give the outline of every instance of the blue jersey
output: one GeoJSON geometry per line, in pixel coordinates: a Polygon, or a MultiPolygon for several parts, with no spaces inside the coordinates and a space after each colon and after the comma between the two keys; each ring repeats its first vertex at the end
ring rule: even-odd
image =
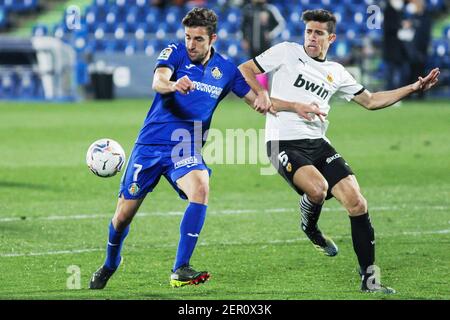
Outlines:
{"type": "Polygon", "coordinates": [[[157,93],[136,141],[137,144],[177,145],[182,139],[173,134],[175,130],[180,129],[187,130],[194,139],[194,123],[197,127],[201,123],[201,137],[205,140],[204,132],[209,129],[213,113],[221,100],[232,90],[240,99],[251,90],[236,65],[223,57],[212,49],[210,59],[205,66],[200,63],[193,63],[190,59],[184,44],[178,44],[171,44],[160,53],[155,68],[162,67],[170,68],[173,72],[171,81],[175,81],[187,75],[194,84],[196,89],[185,95],[178,92],[166,94],[157,93]]]}

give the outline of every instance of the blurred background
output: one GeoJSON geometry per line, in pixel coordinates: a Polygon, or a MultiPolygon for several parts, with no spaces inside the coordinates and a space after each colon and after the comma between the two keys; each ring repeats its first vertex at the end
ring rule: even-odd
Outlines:
{"type": "MultiPolygon", "coordinates": [[[[151,86],[154,62],[160,51],[170,42],[184,42],[184,31],[181,21],[186,12],[197,5],[213,8],[219,17],[217,50],[237,64],[241,63],[265,50],[271,45],[284,41],[303,42],[302,12],[307,9],[324,8],[334,12],[338,21],[337,28],[338,40],[331,46],[328,58],[343,63],[356,78],[371,90],[391,89],[414,81],[433,67],[441,67],[441,80],[437,89],[429,93],[430,97],[450,97],[450,5],[448,0],[393,0],[385,1],[363,0],[305,0],[285,1],[277,0],[227,1],[223,0],[203,1],[113,0],[79,0],[75,1],[51,0],[0,0],[0,100],[40,100],[73,101],[89,99],[146,98],[152,96],[151,86]]],[[[424,96],[415,96],[411,99],[422,99],[424,96]]]]}

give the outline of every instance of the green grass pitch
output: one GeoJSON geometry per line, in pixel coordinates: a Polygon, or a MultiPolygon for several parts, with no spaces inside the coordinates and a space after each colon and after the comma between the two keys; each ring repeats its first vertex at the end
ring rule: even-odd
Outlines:
{"type": "MultiPolygon", "coordinates": [[[[108,223],[114,212],[120,175],[107,179],[95,177],[85,165],[85,153],[90,143],[106,136],[121,142],[128,156],[150,104],[147,100],[119,100],[111,102],[90,102],[71,104],[0,103],[0,299],[347,299],[450,299],[450,110],[448,101],[405,102],[401,106],[375,112],[366,111],[355,104],[335,103],[332,109],[328,137],[354,170],[368,203],[377,239],[377,265],[381,268],[382,282],[395,288],[399,293],[389,297],[360,293],[356,258],[351,244],[349,220],[345,211],[334,199],[326,202],[320,222],[321,229],[335,240],[340,249],[339,255],[333,259],[320,255],[306,239],[299,228],[298,197],[278,175],[260,176],[261,165],[212,165],[211,192],[207,219],[192,260],[193,267],[210,270],[213,279],[198,287],[171,288],[168,281],[176,249],[180,219],[186,205],[163,178],[153,194],[148,196],[133,223],[123,251],[124,262],[104,291],[90,291],[87,287],[90,276],[104,260],[108,223]],[[81,290],[67,289],[68,266],[79,266],[81,274],[81,290]]],[[[264,128],[264,119],[239,100],[226,100],[220,105],[211,126],[221,130],[236,128],[264,128]]]]}

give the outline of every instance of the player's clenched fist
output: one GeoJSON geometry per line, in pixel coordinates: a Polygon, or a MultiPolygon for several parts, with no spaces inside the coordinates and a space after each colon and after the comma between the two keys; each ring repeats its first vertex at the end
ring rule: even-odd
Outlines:
{"type": "Polygon", "coordinates": [[[190,80],[188,76],[183,76],[183,77],[177,80],[173,85],[173,90],[176,91],[177,91],[183,94],[186,94],[195,89],[195,87],[194,83],[190,80]]]}

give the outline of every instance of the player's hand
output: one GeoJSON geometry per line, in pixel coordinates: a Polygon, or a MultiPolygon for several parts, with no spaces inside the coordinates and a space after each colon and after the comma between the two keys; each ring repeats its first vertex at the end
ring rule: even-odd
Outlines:
{"type": "Polygon", "coordinates": [[[438,81],[438,77],[440,73],[439,67],[434,69],[430,71],[430,72],[425,78],[419,77],[417,81],[413,84],[412,84],[414,92],[420,90],[425,91],[433,87],[438,81]]]}
{"type": "Polygon", "coordinates": [[[272,107],[272,103],[269,96],[268,92],[265,90],[258,93],[253,104],[255,111],[265,114],[269,112],[273,113],[274,111],[272,107]]]}
{"type": "Polygon", "coordinates": [[[190,80],[188,76],[186,75],[176,81],[173,85],[173,90],[176,91],[177,91],[182,94],[187,94],[191,91],[195,89],[195,87],[194,83],[190,80]]]}
{"type": "Polygon", "coordinates": [[[298,115],[304,118],[309,121],[313,120],[314,115],[318,116],[321,122],[324,122],[327,115],[327,114],[321,111],[318,104],[314,102],[313,102],[309,104],[299,103],[295,103],[294,107],[298,115]]]}

